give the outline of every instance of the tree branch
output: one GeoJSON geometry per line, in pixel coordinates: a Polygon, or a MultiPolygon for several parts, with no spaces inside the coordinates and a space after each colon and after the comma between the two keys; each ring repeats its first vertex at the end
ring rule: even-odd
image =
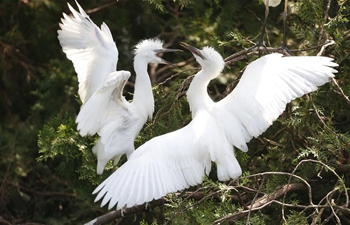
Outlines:
{"type": "Polygon", "coordinates": [[[113,5],[117,4],[117,1],[113,1],[109,2],[105,4],[98,7],[96,7],[92,9],[86,10],[87,15],[88,14],[91,14],[97,12],[101,10],[109,7],[113,5]]]}
{"type": "Polygon", "coordinates": [[[86,225],[98,225],[106,223],[125,216],[132,215],[136,213],[145,211],[148,208],[153,208],[164,204],[164,200],[162,199],[157,199],[159,200],[154,200],[149,203],[145,203],[141,205],[134,206],[129,208],[125,208],[118,210],[112,211],[108,213],[98,217],[91,221],[85,224],[86,225]]]}
{"type": "MultiPolygon", "coordinates": [[[[238,196],[234,195],[227,196],[233,200],[231,201],[244,205],[245,210],[223,217],[213,222],[213,224],[218,224],[226,220],[235,221],[247,216],[251,213],[264,208],[274,203],[282,206],[282,211],[286,207],[290,207],[304,209],[313,209],[317,210],[331,207],[332,212],[337,214],[337,211],[341,211],[350,214],[348,195],[345,190],[346,202],[342,206],[334,204],[330,201],[330,199],[334,192],[340,191],[338,188],[334,189],[327,194],[318,204],[314,204],[312,200],[312,192],[310,184],[304,179],[298,175],[294,174],[301,164],[308,162],[321,164],[334,174],[341,181],[341,177],[332,169],[320,161],[308,159],[310,160],[303,160],[297,165],[292,173],[284,172],[265,172],[244,177],[246,178],[250,178],[269,175],[283,175],[292,177],[300,180],[303,183],[290,183],[291,179],[289,180],[287,184],[283,186],[272,193],[268,194],[264,194],[263,192],[259,191],[262,187],[264,182],[261,183],[258,190],[252,189],[242,186],[235,187],[233,186],[229,186],[225,189],[220,190],[208,195],[203,191],[187,192],[177,196],[185,200],[190,198],[196,200],[196,201],[180,211],[184,211],[193,206],[201,203],[206,199],[213,197],[220,197],[220,193],[229,190],[235,190],[238,194],[238,196]],[[309,196],[309,204],[307,205],[289,204],[284,202],[287,194],[293,192],[300,192],[302,191],[307,191],[309,196]],[[255,196],[250,205],[245,205],[244,202],[248,202],[250,198],[246,196],[241,196],[241,192],[236,189],[240,188],[255,193],[255,196]],[[283,197],[282,202],[277,200],[283,197]],[[257,197],[259,194],[263,194],[263,196],[257,197]],[[326,200],[324,204],[322,202],[326,200]]],[[[164,205],[165,201],[164,199],[158,199],[145,204],[119,210],[113,211],[96,218],[84,225],[98,225],[106,223],[122,217],[132,215],[136,213],[145,211],[145,210],[159,206],[164,205]]],[[[339,170],[344,171],[349,171],[349,165],[344,165],[343,167],[339,167],[339,170]]],[[[345,188],[346,188],[343,183],[340,184],[345,188]]]]}
{"type": "Polygon", "coordinates": [[[305,184],[299,183],[291,183],[293,184],[286,185],[272,193],[264,196],[260,198],[255,202],[248,206],[249,209],[238,212],[221,218],[213,222],[213,224],[219,224],[227,220],[234,221],[242,218],[246,216],[251,212],[259,210],[275,202],[273,201],[276,200],[280,198],[286,193],[302,191],[307,190],[307,186],[305,184]]]}
{"type": "MultiPolygon", "coordinates": [[[[268,47],[264,48],[258,48],[250,49],[252,48],[242,50],[231,55],[225,58],[224,60],[227,66],[248,57],[249,56],[253,55],[257,55],[259,54],[259,50],[261,51],[265,51],[269,53],[277,52],[282,54],[284,53],[283,49],[279,48],[268,47]]],[[[302,49],[292,49],[288,51],[293,52],[298,52],[309,51],[314,49],[323,48],[321,52],[322,54],[324,49],[324,48],[329,47],[327,46],[334,44],[333,41],[329,41],[329,40],[324,43],[319,45],[308,48],[302,49]]]]}

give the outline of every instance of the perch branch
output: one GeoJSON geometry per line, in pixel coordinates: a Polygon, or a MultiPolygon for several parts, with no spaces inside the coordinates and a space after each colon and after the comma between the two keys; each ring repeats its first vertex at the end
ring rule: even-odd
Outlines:
{"type": "Polygon", "coordinates": [[[149,203],[145,203],[141,205],[138,205],[133,207],[112,211],[108,213],[98,217],[85,224],[86,225],[98,225],[106,223],[125,216],[132,215],[138,212],[142,212],[146,210],[148,208],[153,208],[164,204],[164,200],[163,199],[159,199],[157,200],[153,200],[153,201],[149,203]]]}

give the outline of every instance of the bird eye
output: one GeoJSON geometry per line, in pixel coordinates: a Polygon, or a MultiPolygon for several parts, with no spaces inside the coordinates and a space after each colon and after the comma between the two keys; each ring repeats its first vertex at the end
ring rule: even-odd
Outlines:
{"type": "Polygon", "coordinates": [[[162,49],[156,49],[152,51],[155,52],[155,56],[159,57],[163,57],[162,56],[164,52],[162,49]]]}

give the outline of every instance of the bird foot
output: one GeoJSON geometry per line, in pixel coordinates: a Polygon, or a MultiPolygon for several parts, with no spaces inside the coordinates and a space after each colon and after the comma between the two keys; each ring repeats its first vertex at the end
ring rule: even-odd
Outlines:
{"type": "Polygon", "coordinates": [[[263,50],[267,53],[268,53],[268,50],[266,46],[263,41],[261,41],[255,45],[247,50],[247,52],[251,52],[257,50],[259,54],[259,56],[260,58],[263,50]]]}
{"type": "Polygon", "coordinates": [[[289,50],[285,44],[282,44],[282,46],[276,50],[279,52],[281,51],[283,55],[292,56],[293,55],[289,50]]]}

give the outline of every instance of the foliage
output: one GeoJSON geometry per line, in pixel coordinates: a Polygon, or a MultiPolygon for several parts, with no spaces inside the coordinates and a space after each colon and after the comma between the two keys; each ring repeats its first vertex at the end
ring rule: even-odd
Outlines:
{"type": "MultiPolygon", "coordinates": [[[[222,224],[345,224],[349,222],[350,212],[345,209],[348,203],[350,165],[349,105],[350,86],[348,76],[350,72],[349,0],[314,0],[290,1],[288,5],[289,13],[287,20],[287,46],[294,55],[316,55],[330,39],[336,43],[326,47],[322,55],[334,57],[339,66],[335,80],[323,86],[316,92],[293,101],[275,123],[261,136],[249,142],[249,153],[235,152],[244,172],[238,180],[223,183],[217,181],[215,168],[202,184],[179,193],[168,194],[165,198],[165,204],[118,220],[123,224],[211,224],[215,222],[222,224]],[[270,201],[265,200],[265,196],[276,196],[270,201]],[[265,201],[266,205],[258,205],[265,201]]],[[[79,111],[80,103],[77,96],[77,79],[72,64],[65,56],[57,40],[57,31],[62,12],[69,12],[65,1],[49,1],[45,0],[25,1],[4,0],[0,4],[0,169],[0,223],[11,224],[37,223],[48,224],[81,224],[107,212],[94,202],[91,193],[96,185],[112,172],[112,163],[108,163],[108,168],[101,177],[95,174],[96,159],[91,150],[97,137],[81,137],[76,130],[75,117],[79,111]]],[[[263,1],[186,0],[96,1],[80,1],[80,3],[97,25],[104,21],[110,28],[119,50],[118,68],[132,71],[132,48],[142,38],[159,37],[173,47],[178,47],[181,41],[200,47],[207,45],[213,46],[225,57],[253,46],[258,40],[264,15],[263,1]]],[[[188,104],[184,95],[198,66],[186,52],[164,56],[167,60],[176,63],[181,68],[170,68],[157,65],[150,66],[150,75],[154,88],[156,110],[152,120],[145,125],[135,142],[136,147],[155,136],[181,128],[191,120],[188,104]]],[[[209,92],[214,100],[222,99],[237,83],[244,67],[256,57],[239,59],[227,67],[219,78],[210,83],[209,92]]],[[[266,46],[278,49],[282,43],[283,25],[281,15],[283,2],[275,8],[271,8],[267,26],[266,46]]],[[[126,98],[131,99],[133,90],[133,76],[125,89],[126,98]]],[[[76,3],[68,1],[74,8],[76,3]]]]}

